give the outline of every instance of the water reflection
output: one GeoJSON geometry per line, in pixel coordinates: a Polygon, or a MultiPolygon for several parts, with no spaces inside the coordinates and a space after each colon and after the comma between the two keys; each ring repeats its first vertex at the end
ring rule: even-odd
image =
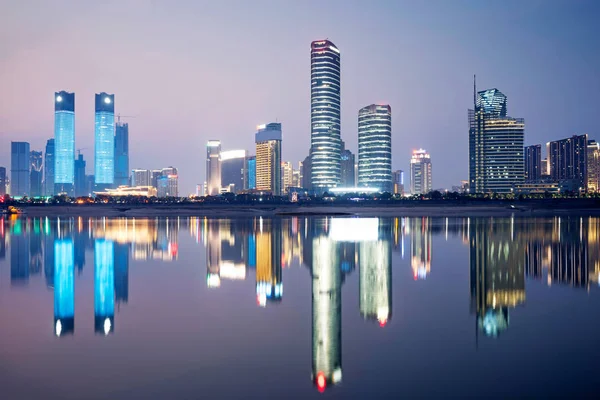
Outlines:
{"type": "MultiPolygon", "coordinates": [[[[470,309],[475,321],[475,336],[499,337],[509,328],[510,314],[526,302],[526,280],[549,286],[562,285],[589,291],[598,286],[600,271],[600,220],[596,218],[566,217],[535,219],[493,218],[307,218],[303,217],[275,218],[214,219],[200,218],[114,219],[100,218],[18,218],[0,219],[0,260],[10,259],[10,286],[21,291],[38,276],[54,294],[54,334],[58,337],[73,335],[75,331],[75,293],[79,278],[93,259],[93,292],[94,328],[78,325],[78,332],[94,332],[101,336],[116,335],[115,320],[121,306],[130,302],[129,290],[130,264],[152,260],[158,262],[180,262],[179,245],[181,235],[196,243],[191,251],[206,278],[206,289],[211,295],[236,281],[246,281],[255,288],[239,295],[261,307],[284,307],[284,279],[287,269],[295,265],[303,266],[311,280],[312,360],[311,380],[319,392],[342,381],[343,326],[342,307],[358,307],[352,312],[362,317],[370,330],[384,328],[392,322],[393,308],[392,258],[404,259],[405,249],[409,255],[401,270],[393,271],[396,280],[408,279],[411,285],[425,286],[436,277],[436,268],[444,267],[444,254],[433,255],[435,242],[454,239],[461,243],[469,259],[470,309]],[[342,287],[354,271],[358,271],[358,306],[342,302],[342,287]]],[[[286,289],[296,283],[286,281],[286,289]]]]}

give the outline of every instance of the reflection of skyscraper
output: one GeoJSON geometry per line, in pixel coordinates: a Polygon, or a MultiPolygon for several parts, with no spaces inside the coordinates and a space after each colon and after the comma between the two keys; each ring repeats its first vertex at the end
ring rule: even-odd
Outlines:
{"type": "Polygon", "coordinates": [[[281,300],[283,292],[282,277],[282,269],[281,258],[282,256],[281,219],[259,219],[259,230],[256,235],[256,283],[257,303],[262,306],[265,306],[267,301],[277,301],[281,300]]]}
{"type": "Polygon", "coordinates": [[[207,232],[206,236],[207,250],[206,252],[207,256],[207,287],[220,287],[220,272],[221,250],[218,220],[207,220],[207,232]]]}
{"type": "Polygon", "coordinates": [[[496,336],[508,328],[508,309],[517,306],[525,301],[525,275],[524,271],[525,247],[522,241],[514,240],[514,229],[512,221],[504,220],[497,222],[492,220],[476,219],[471,219],[469,227],[471,282],[471,298],[476,314],[477,329],[481,331],[488,336],[496,336]]]}
{"type": "Polygon", "coordinates": [[[430,272],[431,266],[431,231],[430,218],[426,217],[420,218],[410,218],[410,225],[411,257],[411,264],[414,279],[425,279],[430,272]]]}
{"type": "Polygon", "coordinates": [[[383,225],[380,229],[384,232],[384,236],[375,241],[360,241],[359,246],[360,280],[360,310],[362,317],[370,319],[376,319],[382,327],[387,323],[391,316],[392,307],[392,297],[391,264],[392,260],[390,236],[392,227],[383,225]]]}
{"type": "Polygon", "coordinates": [[[312,350],[312,377],[319,391],[323,391],[327,384],[340,382],[342,377],[341,354],[341,272],[339,267],[336,243],[329,237],[321,235],[312,239],[312,350]]]}
{"type": "Polygon", "coordinates": [[[26,230],[25,221],[19,219],[15,219],[10,239],[11,267],[11,285],[26,283],[29,279],[29,269],[30,249],[28,237],[26,230]]]}
{"type": "Polygon", "coordinates": [[[128,291],[129,255],[129,249],[130,245],[128,244],[115,243],[114,246],[114,283],[115,297],[117,304],[128,302],[128,291]]]}
{"type": "Polygon", "coordinates": [[[95,332],[107,335],[114,331],[114,301],[115,297],[114,276],[114,245],[112,241],[108,241],[103,239],[98,239],[95,243],[94,255],[95,263],[94,283],[95,293],[94,307],[95,325],[95,332]]]}
{"type": "Polygon", "coordinates": [[[57,239],[54,243],[55,266],[54,285],[54,324],[56,336],[62,336],[66,334],[74,332],[74,307],[75,303],[74,292],[74,281],[75,277],[74,270],[74,248],[73,241],[69,239],[57,239]]]}

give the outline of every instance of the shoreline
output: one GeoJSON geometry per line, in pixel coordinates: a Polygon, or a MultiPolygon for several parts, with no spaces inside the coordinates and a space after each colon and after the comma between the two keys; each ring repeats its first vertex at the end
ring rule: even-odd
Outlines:
{"type": "Polygon", "coordinates": [[[376,205],[314,204],[307,205],[287,204],[236,205],[226,204],[209,205],[205,204],[159,204],[145,205],[109,204],[69,205],[19,205],[26,217],[124,217],[147,218],[176,216],[185,217],[209,217],[214,218],[247,217],[336,216],[387,217],[493,217],[541,217],[571,215],[600,216],[600,208],[596,203],[575,201],[543,204],[515,204],[513,209],[509,203],[493,204],[455,204],[451,203],[411,204],[380,204],[376,205]]]}

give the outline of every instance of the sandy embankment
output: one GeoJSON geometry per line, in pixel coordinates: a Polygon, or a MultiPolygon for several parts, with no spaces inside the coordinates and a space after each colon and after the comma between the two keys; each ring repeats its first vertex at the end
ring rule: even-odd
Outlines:
{"type": "Polygon", "coordinates": [[[22,207],[28,217],[61,217],[65,216],[100,217],[128,217],[145,218],[179,216],[195,216],[221,218],[235,217],[313,215],[340,215],[393,217],[416,216],[443,217],[451,216],[456,217],[513,216],[517,217],[540,216],[569,215],[600,215],[600,208],[586,207],[542,207],[538,205],[520,206],[513,208],[506,204],[478,205],[392,205],[370,206],[310,205],[311,206],[285,205],[270,206],[266,205],[205,205],[201,204],[179,205],[96,205],[34,205],[22,207]]]}

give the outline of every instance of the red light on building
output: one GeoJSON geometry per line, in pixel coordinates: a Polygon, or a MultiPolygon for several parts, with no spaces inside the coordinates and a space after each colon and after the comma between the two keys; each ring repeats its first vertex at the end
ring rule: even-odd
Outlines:
{"type": "Polygon", "coordinates": [[[316,382],[319,392],[323,393],[326,387],[326,380],[325,376],[323,372],[318,372],[316,382]]]}

